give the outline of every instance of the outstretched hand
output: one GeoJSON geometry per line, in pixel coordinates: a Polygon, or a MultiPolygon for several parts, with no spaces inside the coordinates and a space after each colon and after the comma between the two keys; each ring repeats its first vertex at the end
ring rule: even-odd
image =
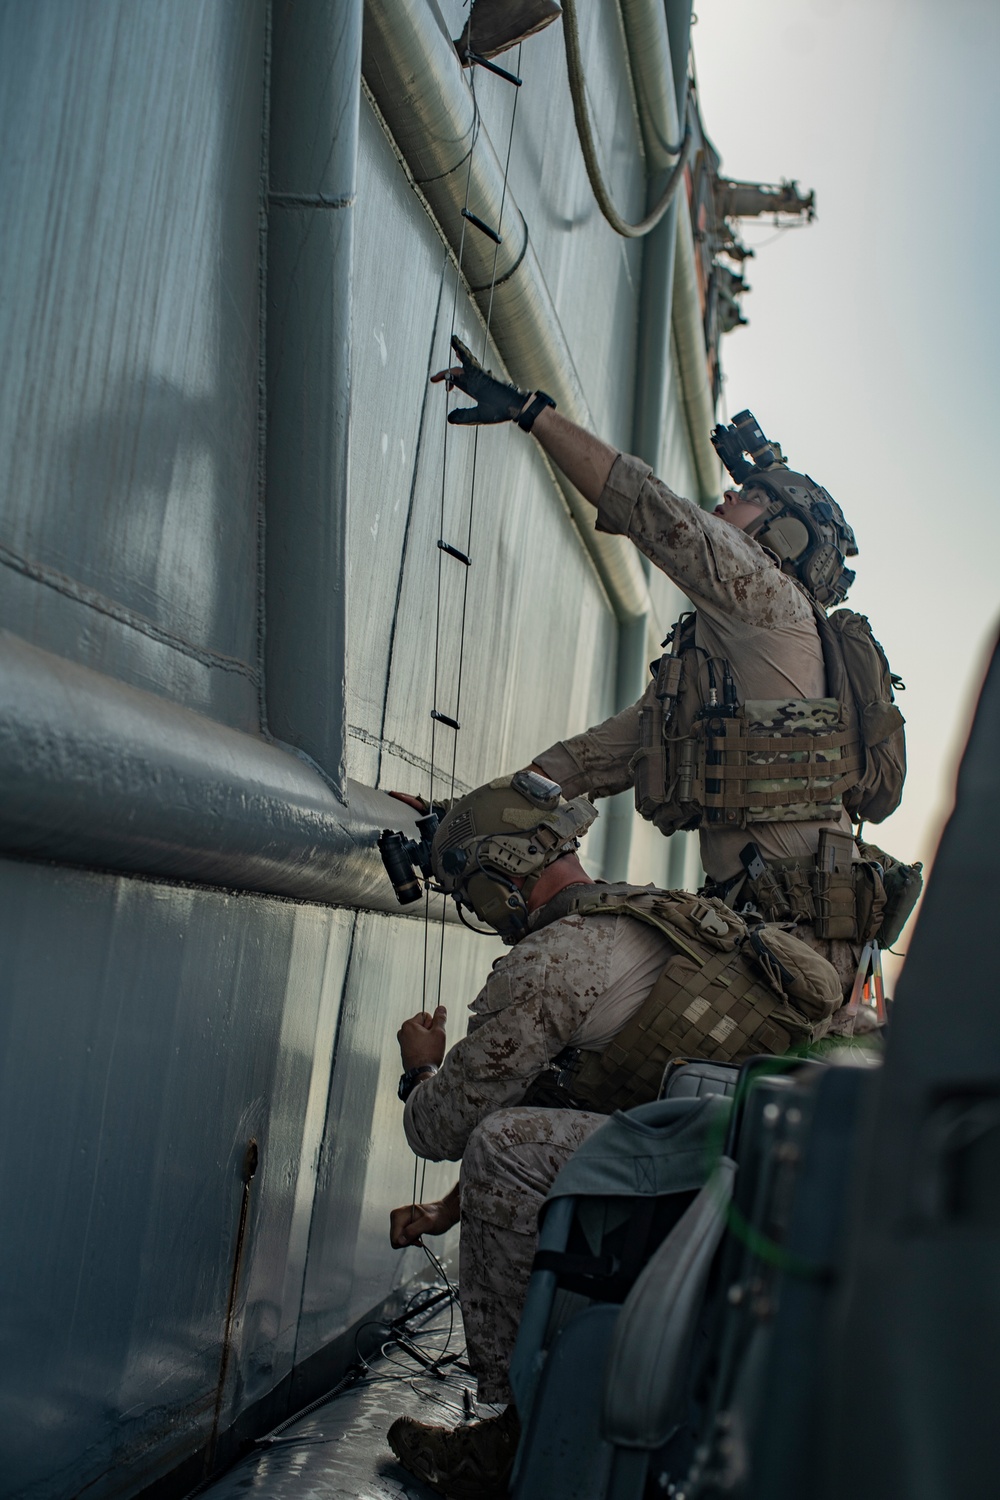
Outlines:
{"type": "Polygon", "coordinates": [[[432,383],[444,381],[448,390],[456,388],[477,401],[476,406],[453,409],[448,415],[449,423],[457,425],[472,425],[493,424],[516,420],[529,398],[529,394],[499,379],[485,369],[468,348],[457,336],[452,336],[451,345],[461,364],[431,375],[432,383]]]}
{"type": "Polygon", "coordinates": [[[427,1012],[421,1012],[404,1022],[397,1034],[404,1071],[427,1064],[440,1066],[445,1054],[447,1010],[445,1006],[439,1004],[432,1015],[427,1012]]]}

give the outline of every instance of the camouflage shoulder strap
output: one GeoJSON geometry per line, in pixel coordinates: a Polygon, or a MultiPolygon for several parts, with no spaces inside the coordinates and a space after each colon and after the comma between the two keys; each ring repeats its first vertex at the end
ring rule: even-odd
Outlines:
{"type": "Polygon", "coordinates": [[[658,930],[682,953],[697,963],[703,963],[702,949],[705,941],[714,946],[722,945],[731,950],[747,934],[746,924],[719,901],[682,892],[663,891],[651,886],[638,887],[620,883],[615,885],[586,887],[572,902],[570,911],[582,915],[624,913],[658,930]]]}

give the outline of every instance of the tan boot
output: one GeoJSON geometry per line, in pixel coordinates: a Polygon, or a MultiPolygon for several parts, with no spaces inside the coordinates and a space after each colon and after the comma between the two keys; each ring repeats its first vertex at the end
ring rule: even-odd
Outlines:
{"type": "Polygon", "coordinates": [[[510,1404],[500,1416],[451,1429],[402,1416],[393,1423],[387,1435],[392,1452],[410,1472],[450,1500],[501,1500],[508,1495],[508,1486],[520,1435],[520,1423],[514,1406],[510,1404]]]}
{"type": "Polygon", "coordinates": [[[554,0],[471,0],[470,15],[462,34],[455,44],[464,66],[469,66],[469,52],[491,59],[547,26],[561,15],[560,5],[554,0]]]}

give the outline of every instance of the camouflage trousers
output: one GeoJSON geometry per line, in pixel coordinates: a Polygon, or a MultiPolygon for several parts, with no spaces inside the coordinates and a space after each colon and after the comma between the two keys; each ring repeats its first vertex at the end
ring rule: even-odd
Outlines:
{"type": "Polygon", "coordinates": [[[480,1402],[499,1403],[510,1401],[509,1366],[536,1247],[538,1212],[558,1171],[586,1138],[606,1120],[605,1115],[558,1109],[512,1108],[495,1111],[476,1127],[462,1156],[459,1290],[470,1365],[477,1377],[480,1402]]]}

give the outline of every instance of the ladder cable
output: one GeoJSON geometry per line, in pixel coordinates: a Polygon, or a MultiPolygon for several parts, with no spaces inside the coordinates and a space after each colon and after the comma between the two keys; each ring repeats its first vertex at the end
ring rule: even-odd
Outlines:
{"type": "MultiPolygon", "coordinates": [[[[445,415],[440,491],[433,674],[432,681],[431,740],[428,805],[434,806],[437,774],[437,724],[442,723],[453,731],[449,795],[454,799],[457,785],[457,753],[471,565],[479,432],[477,427],[474,436],[465,551],[444,542],[449,428],[446,410],[445,415]],[[442,679],[442,599],[444,558],[447,554],[464,564],[455,691],[454,715],[445,713],[437,707],[442,679]]],[[[462,281],[466,228],[470,223],[493,241],[494,247],[488,303],[483,334],[481,357],[485,360],[490,332],[513,137],[521,78],[492,66],[490,70],[516,85],[511,113],[498,223],[495,231],[469,210],[473,158],[482,122],[476,91],[476,66],[472,67],[470,81],[474,104],[474,121],[468,164],[448,345],[449,359],[457,321],[459,289],[462,281]]],[[[430,924],[431,920],[429,889],[424,889],[422,1011],[429,1012],[430,924]]],[[[442,907],[436,969],[435,1006],[441,1003],[446,920],[442,907]]],[[[423,1198],[427,1163],[414,1155],[412,1202],[415,1207],[423,1198]]],[[[516,64],[519,76],[521,48],[519,44],[516,64]]],[[[429,379],[434,361],[432,353],[427,375],[429,379]]]]}

